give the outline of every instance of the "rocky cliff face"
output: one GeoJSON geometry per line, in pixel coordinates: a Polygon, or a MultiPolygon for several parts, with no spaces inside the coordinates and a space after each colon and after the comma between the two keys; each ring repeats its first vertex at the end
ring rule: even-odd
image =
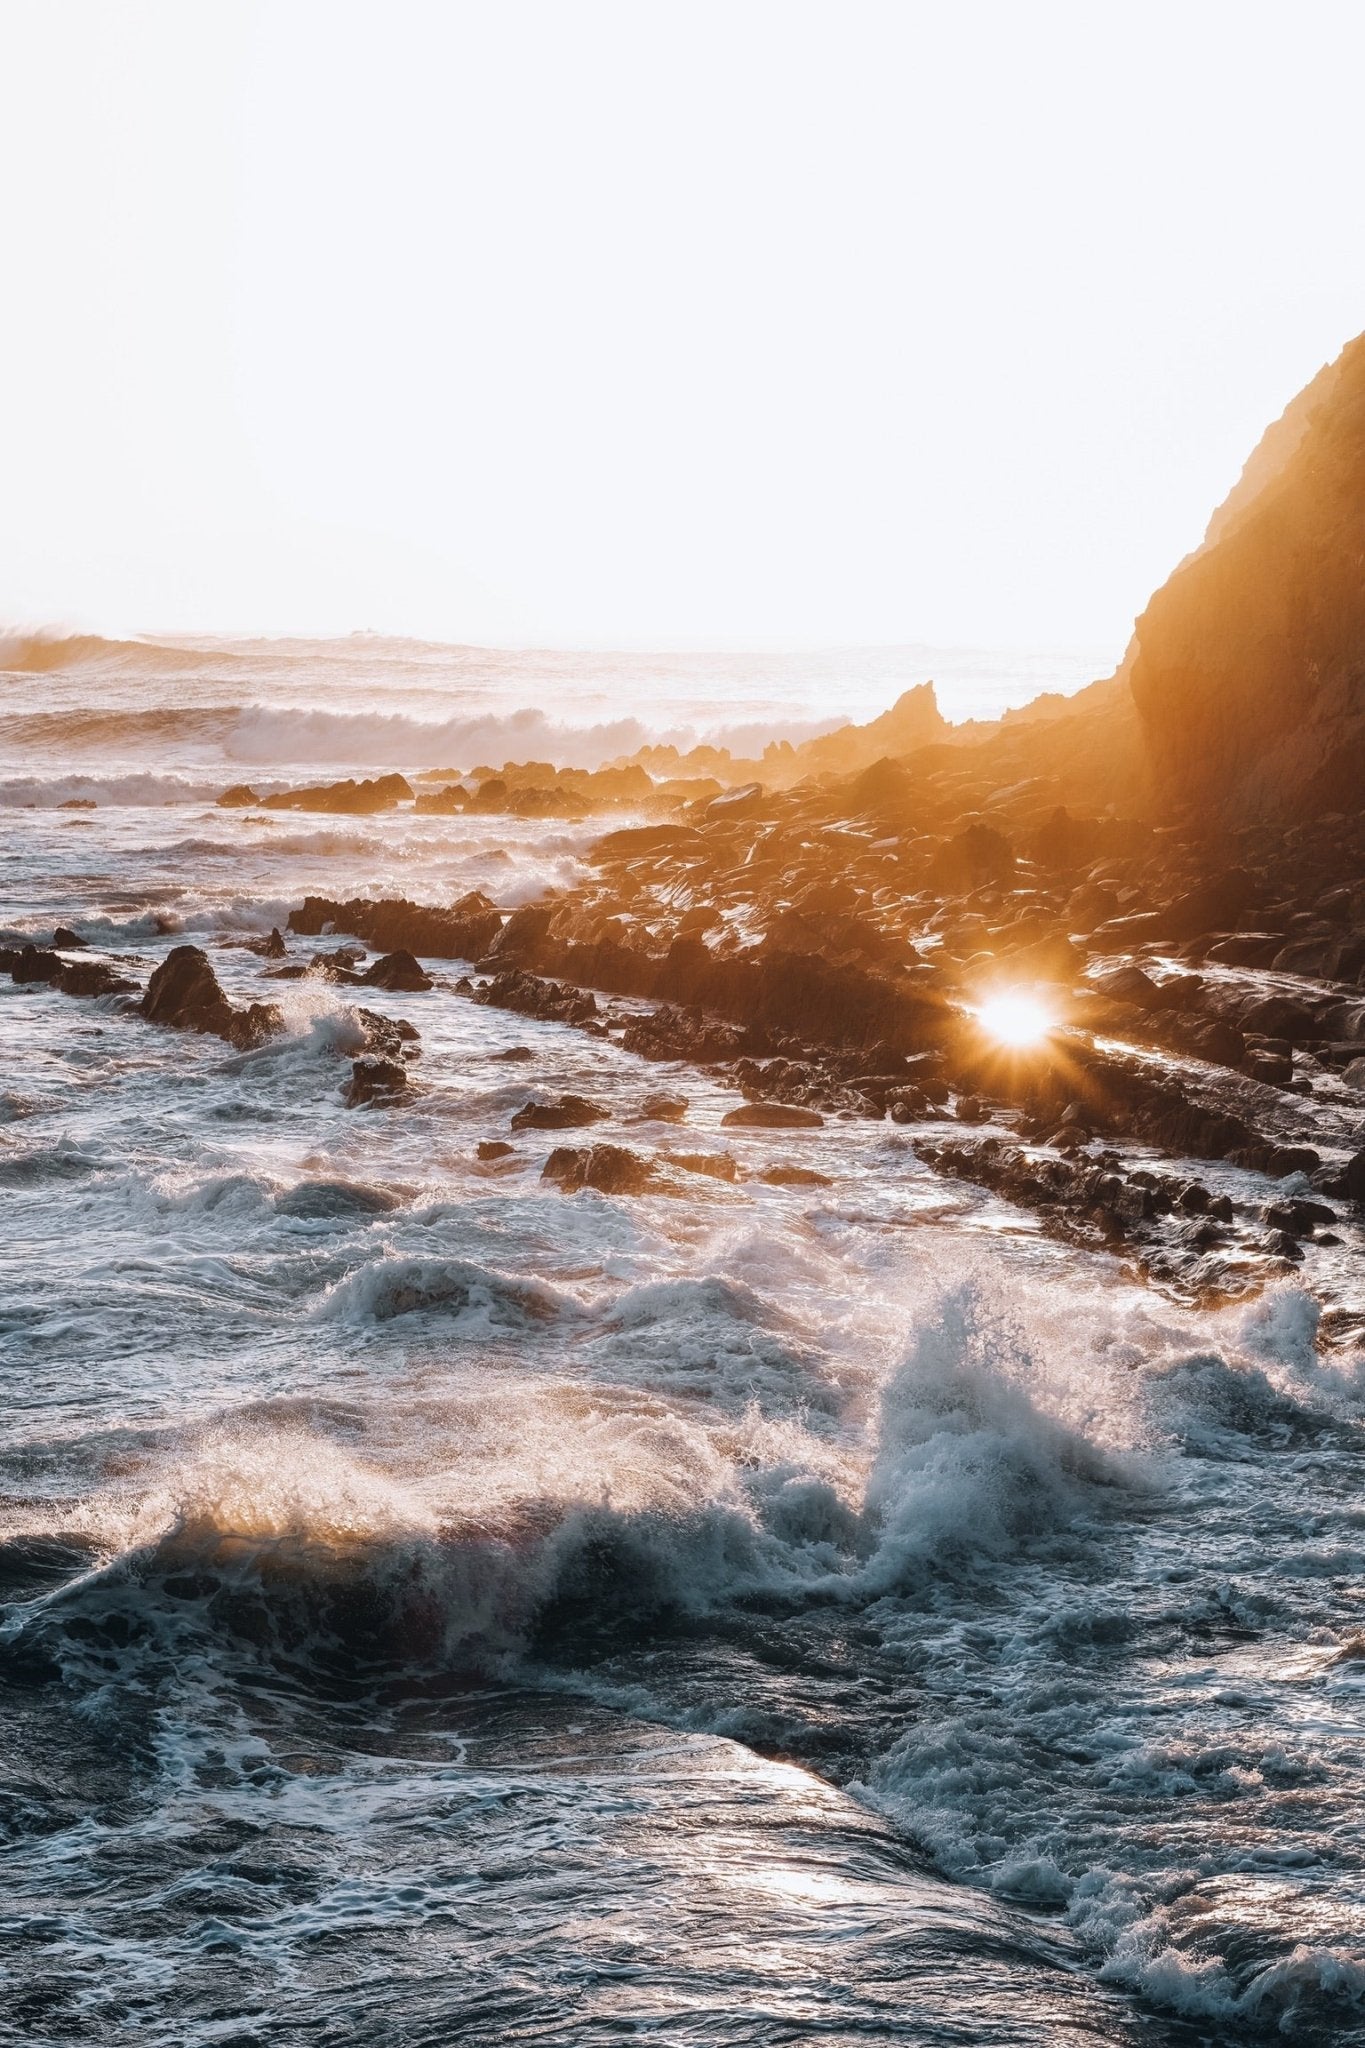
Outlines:
{"type": "Polygon", "coordinates": [[[1336,810],[1358,812],[1365,801],[1365,342],[1362,335],[1319,375],[1264,436],[1233,492],[1214,516],[1203,546],[1179,566],[1140,616],[1124,667],[1162,806],[1199,805],[1234,821],[1305,818],[1336,810]]]}

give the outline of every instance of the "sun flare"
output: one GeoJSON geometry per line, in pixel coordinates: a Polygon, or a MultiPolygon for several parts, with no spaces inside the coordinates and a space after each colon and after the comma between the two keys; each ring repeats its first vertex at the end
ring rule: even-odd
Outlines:
{"type": "Polygon", "coordinates": [[[1056,1020],[1038,997],[1026,993],[1010,992],[991,997],[978,1006],[975,1014],[984,1030],[1002,1044],[1020,1049],[1036,1045],[1048,1036],[1056,1020]]]}

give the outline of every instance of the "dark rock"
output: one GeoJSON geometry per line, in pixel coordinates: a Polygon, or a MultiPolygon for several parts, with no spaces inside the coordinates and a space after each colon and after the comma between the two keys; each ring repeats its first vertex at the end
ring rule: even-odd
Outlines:
{"type": "Polygon", "coordinates": [[[221,1037],[241,1051],[252,1048],[278,1032],[284,1023],[278,1007],[272,1004],[252,1004],[240,1010],[229,1003],[203,950],[189,944],[174,948],[152,974],[139,1009],[147,1021],[173,1028],[191,1030],[221,1037]]]}
{"type": "Polygon", "coordinates": [[[724,1127],[771,1129],[805,1129],[822,1127],[825,1119],[818,1112],[773,1102],[752,1102],[727,1112],[721,1120],[724,1127]]]}
{"type": "Polygon", "coordinates": [[[393,1103],[408,1091],[410,1083],[407,1067],[399,1060],[369,1056],[363,1056],[353,1061],[350,1078],[344,1089],[342,1098],[344,1106],[352,1108],[374,1103],[382,1106],[393,1103]]]}
{"type": "Polygon", "coordinates": [[[641,1117],[647,1120],[677,1124],[683,1121],[687,1113],[688,1103],[686,1098],[661,1095],[651,1095],[645,1099],[641,1107],[641,1117]]]}
{"type": "Polygon", "coordinates": [[[473,999],[482,1005],[500,1008],[539,1020],[582,1026],[597,1017],[597,1004],[591,993],[553,980],[541,978],[514,967],[505,969],[477,991],[473,999]]]}
{"type": "Polygon", "coordinates": [[[345,902],[310,895],[289,917],[289,929],[303,936],[318,936],[328,929],[352,934],[381,953],[404,951],[420,957],[478,960],[503,926],[501,914],[480,892],[473,892],[448,909],[429,908],[401,899],[351,899],[345,902]]]}
{"type": "Polygon", "coordinates": [[[256,806],[260,801],[258,795],[250,786],[243,784],[231,786],[223,791],[216,801],[219,807],[234,808],[256,806]]]}
{"type": "Polygon", "coordinates": [[[415,992],[428,991],[434,986],[433,981],[410,952],[400,949],[377,959],[359,979],[365,985],[396,992],[415,992]]]}
{"type": "Polygon", "coordinates": [[[9,954],[11,978],[17,983],[58,983],[67,965],[56,951],[25,944],[18,952],[9,954]]]}
{"type": "Polygon", "coordinates": [[[977,822],[942,844],[930,863],[928,878],[933,885],[950,892],[980,888],[987,883],[1005,881],[1014,871],[1015,857],[1010,842],[992,827],[977,822]]]}
{"type": "Polygon", "coordinates": [[[82,998],[95,998],[119,994],[130,994],[138,991],[139,983],[123,974],[108,962],[96,960],[84,960],[66,964],[56,983],[65,995],[82,998]]]}
{"type": "Polygon", "coordinates": [[[608,1194],[641,1194],[648,1190],[654,1178],[654,1170],[650,1163],[623,1147],[605,1144],[582,1148],[559,1147],[551,1153],[543,1169],[542,1178],[558,1184],[565,1194],[590,1188],[608,1194]]]}
{"type": "Polygon", "coordinates": [[[278,961],[286,957],[287,947],[282,935],[277,927],[272,927],[270,934],[261,949],[262,957],[278,961]]]}
{"type": "Polygon", "coordinates": [[[488,949],[487,960],[503,967],[532,959],[548,932],[555,908],[554,904],[526,904],[515,910],[493,939],[488,949]]]}
{"type": "Polygon", "coordinates": [[[666,1163],[692,1173],[730,1183],[736,1182],[739,1177],[738,1163],[730,1154],[692,1153],[683,1154],[671,1153],[666,1156],[666,1163]]]}
{"type": "Polygon", "coordinates": [[[279,792],[261,799],[262,807],[268,809],[368,815],[393,808],[400,802],[413,800],[414,792],[404,776],[393,773],[359,782],[352,777],[336,783],[279,792]]]}
{"type": "Polygon", "coordinates": [[[485,1140],[478,1143],[476,1151],[477,1158],[484,1162],[496,1161],[514,1155],[515,1148],[506,1141],[496,1140],[485,1140]]]}
{"type": "Polygon", "coordinates": [[[513,1130],[551,1130],[586,1126],[609,1117],[610,1110],[574,1094],[566,1094],[547,1104],[528,1102],[512,1116],[511,1125],[513,1130]]]}
{"type": "Polygon", "coordinates": [[[88,942],[66,926],[58,926],[54,931],[52,944],[55,948],[61,950],[80,950],[85,948],[88,942]]]}
{"type": "Polygon", "coordinates": [[[757,1177],[763,1183],[776,1186],[826,1187],[834,1184],[829,1177],[814,1170],[793,1165],[778,1164],[763,1169],[757,1177]]]}

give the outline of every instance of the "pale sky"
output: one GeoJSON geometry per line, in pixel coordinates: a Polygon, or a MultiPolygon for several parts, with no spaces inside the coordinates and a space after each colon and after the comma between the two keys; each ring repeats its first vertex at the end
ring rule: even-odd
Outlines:
{"type": "Polygon", "coordinates": [[[612,645],[946,644],[1122,648],[1135,611],[1201,531],[1265,424],[1365,321],[1365,5],[1351,4],[972,4],[972,0],[480,0],[0,0],[0,622],[135,630],[403,631],[462,640],[612,645]]]}

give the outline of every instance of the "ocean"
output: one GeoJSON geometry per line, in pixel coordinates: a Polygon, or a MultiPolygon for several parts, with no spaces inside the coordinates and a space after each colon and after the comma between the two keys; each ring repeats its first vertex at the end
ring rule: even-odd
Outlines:
{"type": "Polygon", "coordinates": [[[442,961],[431,992],[362,999],[421,1028],[420,1085],[398,1108],[347,1110],[340,1089],[362,1036],[352,991],[318,979],[264,984],[257,942],[310,892],[448,902],[477,887],[508,908],[577,880],[600,824],[471,815],[324,816],[216,809],[222,786],[542,758],[591,766],[659,738],[752,748],[874,714],[930,674],[949,716],[978,716],[1103,671],[1072,659],[883,653],[796,657],[494,654],[393,642],[168,644],[11,640],[0,680],[0,944],[68,928],[142,979],[176,943],[204,945],[228,994],[283,1002],[287,1032],[250,1052],[0,977],[0,1574],[1,2040],[219,2048],[497,2044],[1156,2044],[1365,2041],[1365,1377],[1360,1353],[1317,1347],[1319,1303],[1292,1279],[1238,1309],[1182,1309],[983,1190],[935,1176],[897,1125],[832,1118],[822,1130],[721,1130],[734,1090],[703,1071],[646,1064],[609,1039],[469,1003],[442,961]],[[527,1098],[573,1090],[604,1105],[630,1144],[678,1142],[644,1108],[661,1087],[686,1098],[690,1149],[816,1170],[823,1186],[696,1177],[688,1196],[563,1195],[539,1176],[555,1133],[509,1133],[527,1098]]]}

